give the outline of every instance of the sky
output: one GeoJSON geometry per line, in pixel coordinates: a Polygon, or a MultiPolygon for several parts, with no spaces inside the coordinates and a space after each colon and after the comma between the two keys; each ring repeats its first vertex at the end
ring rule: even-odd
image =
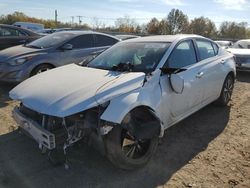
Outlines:
{"type": "Polygon", "coordinates": [[[79,19],[77,16],[82,16],[81,19],[83,23],[87,23],[91,25],[95,24],[95,22],[103,23],[107,26],[112,26],[117,18],[127,16],[134,18],[137,23],[141,24],[149,22],[151,18],[155,17],[159,19],[165,18],[173,8],[182,10],[189,18],[191,20],[196,17],[204,16],[210,18],[218,27],[221,22],[225,21],[248,22],[250,28],[250,0],[66,0],[20,0],[0,0],[0,15],[12,13],[15,11],[19,11],[24,13],[29,16],[46,19],[54,19],[55,9],[58,11],[58,21],[67,22],[72,22],[72,16],[74,22],[78,23],[79,19]]]}

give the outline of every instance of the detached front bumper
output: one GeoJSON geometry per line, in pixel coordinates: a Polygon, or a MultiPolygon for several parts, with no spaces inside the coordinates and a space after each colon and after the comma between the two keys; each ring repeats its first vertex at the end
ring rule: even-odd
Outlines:
{"type": "Polygon", "coordinates": [[[22,114],[18,108],[19,107],[15,107],[13,111],[13,117],[17,123],[20,128],[26,132],[39,144],[39,148],[41,149],[44,147],[50,150],[54,149],[56,147],[55,136],[55,135],[46,130],[37,123],[31,119],[22,114]]]}

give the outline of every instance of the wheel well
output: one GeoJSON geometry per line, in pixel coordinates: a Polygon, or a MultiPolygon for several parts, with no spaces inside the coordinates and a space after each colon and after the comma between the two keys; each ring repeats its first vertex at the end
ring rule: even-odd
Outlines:
{"type": "Polygon", "coordinates": [[[147,138],[151,138],[155,136],[159,136],[161,132],[161,124],[159,118],[155,115],[153,110],[149,107],[145,106],[140,106],[133,109],[125,116],[123,120],[122,125],[126,127],[123,127],[127,129],[132,133],[138,138],[142,139],[147,138]]]}
{"type": "Polygon", "coordinates": [[[227,76],[230,76],[228,75],[232,76],[233,80],[235,80],[235,73],[232,71],[230,71],[227,76]]]}
{"type": "Polygon", "coordinates": [[[32,76],[35,70],[36,69],[40,66],[43,65],[47,65],[51,67],[51,68],[55,68],[56,67],[52,64],[48,63],[41,63],[43,64],[39,64],[35,66],[32,70],[30,74],[30,76],[32,76]]]}

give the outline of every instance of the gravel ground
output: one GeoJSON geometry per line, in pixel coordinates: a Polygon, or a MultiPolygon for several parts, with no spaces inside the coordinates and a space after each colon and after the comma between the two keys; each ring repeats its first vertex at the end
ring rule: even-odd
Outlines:
{"type": "Polygon", "coordinates": [[[91,148],[84,145],[77,146],[71,149],[70,156],[71,165],[69,170],[65,170],[63,166],[52,166],[48,161],[46,156],[40,153],[36,143],[25,136],[18,133],[16,126],[11,116],[11,111],[16,104],[8,98],[8,92],[14,85],[0,84],[0,187],[61,187],[140,187],[216,187],[220,188],[225,187],[250,187],[250,73],[238,73],[232,100],[229,106],[223,108],[209,105],[180,123],[168,129],[154,156],[147,166],[141,169],[134,171],[123,171],[115,168],[103,157],[91,148]]]}

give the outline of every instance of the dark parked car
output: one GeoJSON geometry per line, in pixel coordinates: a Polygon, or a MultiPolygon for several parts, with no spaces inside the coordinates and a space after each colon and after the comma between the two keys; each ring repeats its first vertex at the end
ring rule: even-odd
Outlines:
{"type": "Polygon", "coordinates": [[[78,63],[83,60],[87,56],[93,55],[108,48],[120,40],[110,35],[89,31],[61,31],[63,32],[54,33],[43,37],[30,43],[25,45],[21,45],[0,51],[0,81],[13,82],[20,82],[34,75],[48,70],[56,67],[72,63],[78,63]]]}
{"type": "Polygon", "coordinates": [[[2,24],[0,24],[0,50],[14,46],[30,42],[39,38],[43,36],[29,30],[14,26],[2,24]]]}

